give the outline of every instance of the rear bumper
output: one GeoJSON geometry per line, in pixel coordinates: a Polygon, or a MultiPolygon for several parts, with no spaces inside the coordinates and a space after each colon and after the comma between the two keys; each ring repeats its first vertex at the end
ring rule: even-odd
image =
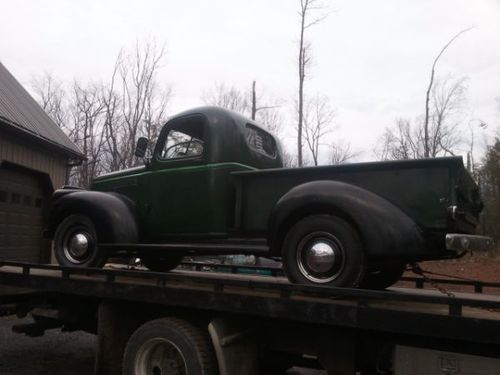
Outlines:
{"type": "Polygon", "coordinates": [[[446,246],[447,250],[458,251],[484,251],[488,250],[493,249],[494,245],[494,240],[490,237],[475,235],[458,234],[454,233],[446,234],[446,246]]]}

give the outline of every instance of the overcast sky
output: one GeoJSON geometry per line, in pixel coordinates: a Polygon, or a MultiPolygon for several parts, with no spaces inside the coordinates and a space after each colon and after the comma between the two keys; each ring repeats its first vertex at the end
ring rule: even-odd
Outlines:
{"type": "MultiPolygon", "coordinates": [[[[298,35],[297,0],[194,0],[172,1],[163,0],[67,1],[16,0],[3,2],[0,17],[0,60],[28,89],[32,77],[48,71],[68,83],[74,78],[84,81],[105,80],[109,77],[120,48],[132,48],[136,41],[151,38],[166,46],[167,53],[160,76],[165,83],[172,85],[174,95],[170,108],[171,114],[202,104],[200,95],[217,81],[224,82],[246,89],[254,78],[262,90],[283,100],[283,105],[291,108],[297,87],[296,70],[296,55],[298,35]]],[[[327,95],[336,109],[339,130],[329,136],[348,139],[356,150],[363,151],[360,160],[374,159],[372,151],[378,136],[399,117],[414,118],[423,113],[425,91],[432,61],[444,43],[460,30],[472,26],[476,27],[454,43],[439,62],[437,76],[468,77],[468,117],[482,120],[489,125],[487,131],[477,130],[480,138],[493,134],[500,122],[498,99],[500,95],[500,0],[461,1],[457,0],[337,0],[326,2],[330,14],[322,23],[310,30],[307,38],[312,44],[313,63],[306,89],[309,94],[320,93],[327,95]]],[[[289,116],[290,135],[293,128],[293,118],[289,116]]]]}

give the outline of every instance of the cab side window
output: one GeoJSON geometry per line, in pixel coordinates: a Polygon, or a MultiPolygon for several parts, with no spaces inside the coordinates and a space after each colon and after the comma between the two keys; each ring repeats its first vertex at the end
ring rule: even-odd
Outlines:
{"type": "Polygon", "coordinates": [[[204,143],[203,122],[199,119],[188,119],[172,125],[166,137],[165,137],[163,146],[160,151],[159,156],[159,160],[169,160],[189,158],[199,157],[203,154],[205,142],[204,143]]]}

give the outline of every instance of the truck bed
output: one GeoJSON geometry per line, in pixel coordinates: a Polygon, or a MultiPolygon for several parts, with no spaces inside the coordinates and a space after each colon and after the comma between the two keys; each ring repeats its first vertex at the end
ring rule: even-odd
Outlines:
{"type": "Polygon", "coordinates": [[[295,186],[312,181],[338,181],[358,186],[382,197],[407,213],[422,229],[444,231],[447,225],[449,206],[458,204],[460,209],[466,209],[477,214],[478,207],[468,200],[470,194],[475,189],[475,185],[463,166],[462,159],[458,157],[443,157],[445,158],[359,163],[342,165],[284,169],[257,170],[232,172],[240,180],[238,197],[243,215],[242,224],[245,231],[260,232],[265,230],[262,224],[268,222],[270,211],[279,199],[288,191],[295,186]],[[455,189],[459,186],[467,199],[457,201],[455,189]]]}

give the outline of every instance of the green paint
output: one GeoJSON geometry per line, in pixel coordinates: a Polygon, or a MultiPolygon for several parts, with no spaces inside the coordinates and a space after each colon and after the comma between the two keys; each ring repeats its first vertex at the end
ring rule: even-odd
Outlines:
{"type": "Polygon", "coordinates": [[[174,237],[199,236],[203,238],[224,237],[252,237],[266,236],[271,211],[279,199],[293,187],[306,182],[321,180],[337,180],[356,185],[380,195],[405,211],[424,229],[437,231],[456,230],[470,231],[471,227],[461,222],[450,225],[448,206],[455,205],[478,218],[481,203],[475,191],[477,187],[465,170],[460,158],[448,158],[393,162],[360,163],[350,165],[283,169],[278,141],[274,139],[277,148],[276,155],[271,157],[250,147],[247,141],[248,135],[246,125],[252,121],[233,113],[213,108],[206,108],[182,114],[169,121],[162,130],[151,162],[146,166],[101,176],[95,180],[92,189],[103,191],[114,191],[125,195],[135,202],[145,242],[155,242],[174,237]],[[183,125],[198,121],[203,124],[204,152],[201,156],[170,160],[161,160],[160,155],[162,142],[170,128],[182,129],[183,125]]]}

